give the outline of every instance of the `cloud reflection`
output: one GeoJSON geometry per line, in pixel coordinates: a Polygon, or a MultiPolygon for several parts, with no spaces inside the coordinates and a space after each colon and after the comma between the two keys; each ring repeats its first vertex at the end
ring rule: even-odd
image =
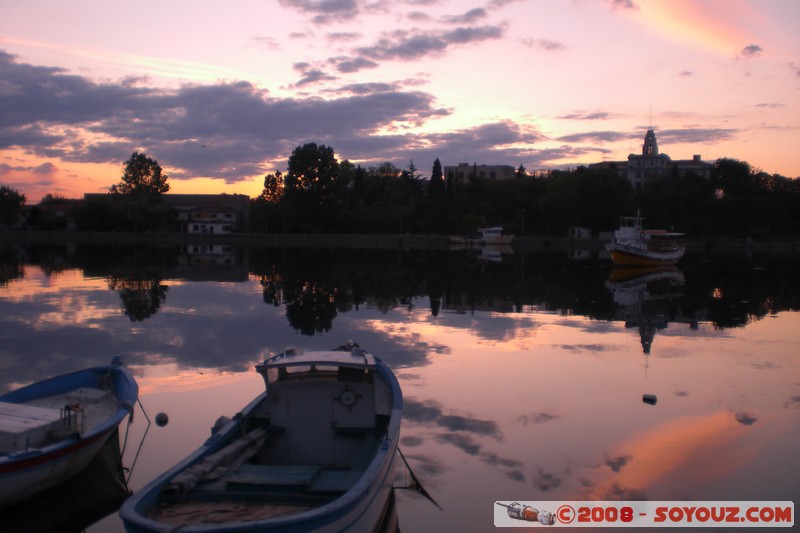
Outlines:
{"type": "Polygon", "coordinates": [[[611,469],[603,471],[597,468],[590,474],[591,489],[580,497],[593,500],[612,499],[639,499],[628,496],[644,496],[643,488],[648,488],[649,497],[657,498],[654,493],[670,497],[689,498],[716,480],[726,478],[752,460],[756,450],[739,443],[749,429],[728,412],[720,411],[710,415],[677,418],[653,428],[623,444],[601,463],[611,469]]]}

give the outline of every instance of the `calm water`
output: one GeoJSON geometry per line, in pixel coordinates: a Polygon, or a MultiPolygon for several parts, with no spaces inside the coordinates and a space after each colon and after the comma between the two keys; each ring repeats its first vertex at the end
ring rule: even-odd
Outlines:
{"type": "MultiPolygon", "coordinates": [[[[108,362],[112,355],[123,355],[139,381],[141,402],[151,420],[161,411],[170,415],[166,427],[150,426],[137,408],[123,462],[133,470],[128,484],[134,491],[198,447],[219,415],[232,415],[264,389],[262,380],[252,369],[256,362],[287,347],[327,350],[351,338],[384,360],[399,377],[405,398],[401,447],[418,477],[444,510],[412,492],[397,490],[399,524],[403,531],[492,531],[495,501],[651,499],[656,500],[798,500],[800,490],[800,287],[797,257],[686,257],[678,269],[658,272],[614,271],[604,258],[573,259],[558,253],[520,253],[486,258],[480,252],[334,251],[209,249],[201,250],[55,246],[26,249],[0,248],[0,392],[49,376],[108,362]],[[655,406],[642,401],[644,394],[657,396],[655,406]]],[[[122,526],[115,514],[89,528],[94,532],[119,531],[122,526]]]]}

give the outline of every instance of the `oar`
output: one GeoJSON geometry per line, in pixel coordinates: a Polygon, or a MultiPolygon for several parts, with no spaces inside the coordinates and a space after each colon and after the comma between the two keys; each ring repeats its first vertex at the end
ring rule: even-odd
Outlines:
{"type": "Polygon", "coordinates": [[[412,483],[410,487],[394,487],[400,489],[406,489],[413,488],[417,490],[417,492],[430,501],[438,508],[443,511],[443,509],[432,497],[425,489],[422,485],[417,477],[414,473],[404,455],[398,446],[397,450],[407,469],[412,479],[412,483]]]}

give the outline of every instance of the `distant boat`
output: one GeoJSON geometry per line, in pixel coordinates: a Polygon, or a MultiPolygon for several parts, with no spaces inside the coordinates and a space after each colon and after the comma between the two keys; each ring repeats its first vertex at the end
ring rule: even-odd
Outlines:
{"type": "Polygon", "coordinates": [[[638,213],[633,217],[620,217],[620,226],[614,233],[613,239],[606,247],[614,264],[618,266],[640,266],[671,265],[676,263],[683,257],[685,250],[685,244],[679,240],[684,235],[680,233],[673,233],[662,230],[644,230],[642,224],[642,219],[638,213]]]}
{"type": "Polygon", "coordinates": [[[257,365],[256,370],[264,377],[266,389],[231,420],[215,425],[220,427],[198,450],[128,499],[119,512],[128,532],[232,532],[255,531],[285,532],[314,531],[375,531],[392,520],[392,490],[403,402],[399,383],[389,368],[377,358],[352,344],[345,349],[315,352],[288,350],[257,365]]]}
{"type": "Polygon", "coordinates": [[[138,386],[128,370],[116,359],[111,364],[82,370],[41,381],[0,396],[0,507],[5,507],[34,497],[65,482],[85,469],[110,437],[114,435],[122,419],[131,414],[138,397],[138,386]]]}
{"type": "Polygon", "coordinates": [[[514,234],[503,234],[503,228],[500,226],[487,227],[479,228],[477,234],[466,237],[451,237],[451,244],[458,246],[467,246],[469,247],[491,245],[508,245],[514,238],[514,234]]]}
{"type": "Polygon", "coordinates": [[[503,234],[503,228],[499,226],[492,227],[479,228],[482,240],[484,244],[494,245],[503,244],[508,244],[513,240],[514,236],[513,234],[503,234]]]}

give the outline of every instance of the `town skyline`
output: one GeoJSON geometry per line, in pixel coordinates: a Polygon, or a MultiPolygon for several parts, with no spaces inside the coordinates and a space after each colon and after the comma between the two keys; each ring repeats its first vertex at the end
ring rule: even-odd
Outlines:
{"type": "Polygon", "coordinates": [[[800,17],[800,4],[789,0],[763,2],[699,0],[583,0],[556,4],[507,0],[465,3],[441,0],[409,0],[405,2],[308,0],[238,3],[228,8],[210,3],[160,5],[145,0],[135,13],[118,6],[79,1],[67,7],[45,0],[5,6],[0,35],[0,183],[25,194],[30,204],[47,194],[75,197],[107,191],[120,177],[124,161],[135,151],[142,151],[159,162],[169,176],[173,193],[236,193],[257,197],[266,174],[284,169],[293,148],[311,141],[333,147],[338,159],[369,167],[389,161],[403,170],[412,160],[420,173],[428,177],[436,157],[444,164],[522,165],[530,171],[562,168],[623,159],[640,152],[645,130],[655,129],[661,151],[676,159],[738,159],[766,172],[792,178],[800,177],[800,155],[795,148],[800,126],[800,38],[792,26],[800,17]]]}

